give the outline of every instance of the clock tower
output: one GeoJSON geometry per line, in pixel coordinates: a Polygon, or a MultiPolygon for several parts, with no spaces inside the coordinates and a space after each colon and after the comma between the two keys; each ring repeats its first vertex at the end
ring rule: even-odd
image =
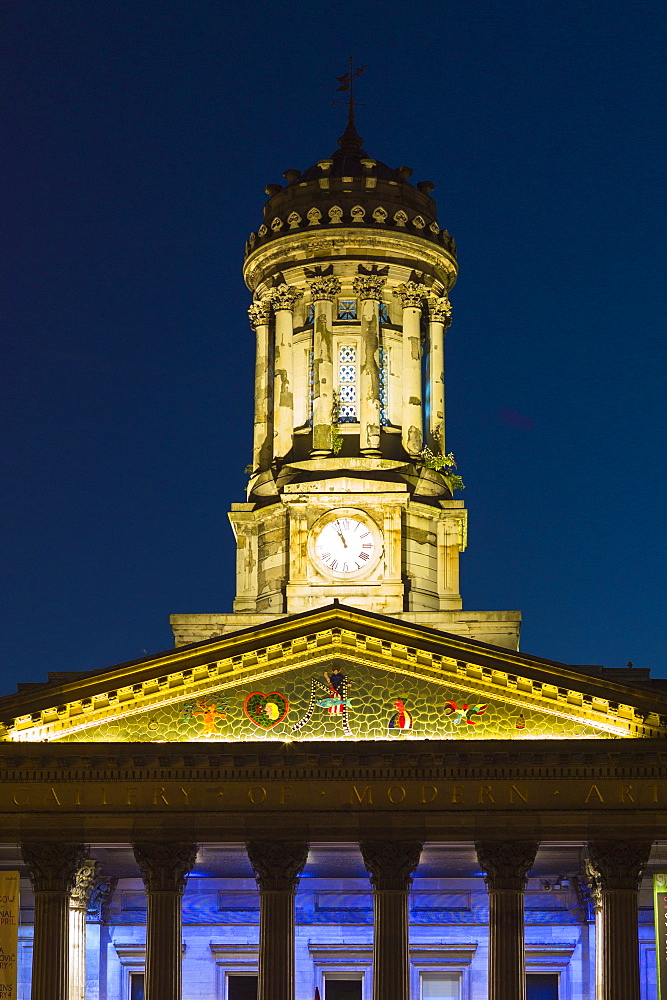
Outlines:
{"type": "Polygon", "coordinates": [[[516,612],[463,612],[459,586],[459,557],[466,544],[466,510],[455,492],[462,484],[446,451],[444,334],[451,321],[450,293],[457,276],[455,240],[439,225],[431,181],[412,183],[410,167],[391,168],[364,151],[350,105],[348,123],[335,151],[304,171],[285,170],[285,184],[268,184],[263,220],[247,241],[243,276],[254,298],[248,312],[256,343],[253,453],[245,502],[232,504],[230,518],[237,541],[236,593],[233,615],[172,615],[177,643],[189,642],[338,602],[381,614],[410,620],[516,649],[520,615],[516,612]]]}

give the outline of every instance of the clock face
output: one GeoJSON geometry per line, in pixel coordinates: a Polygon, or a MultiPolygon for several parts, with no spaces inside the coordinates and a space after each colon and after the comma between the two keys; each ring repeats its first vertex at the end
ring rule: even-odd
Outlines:
{"type": "Polygon", "coordinates": [[[374,561],[377,547],[374,534],[366,524],[357,518],[342,515],[326,524],[318,533],[315,540],[315,553],[318,561],[329,570],[337,574],[345,575],[358,573],[374,561]]]}

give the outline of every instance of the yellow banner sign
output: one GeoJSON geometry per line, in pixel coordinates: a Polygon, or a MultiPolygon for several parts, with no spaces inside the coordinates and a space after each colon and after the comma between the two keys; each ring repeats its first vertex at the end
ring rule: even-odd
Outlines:
{"type": "Polygon", "coordinates": [[[16,1000],[17,994],[17,963],[18,941],[19,907],[19,873],[14,871],[0,871],[0,1000],[16,1000]]]}

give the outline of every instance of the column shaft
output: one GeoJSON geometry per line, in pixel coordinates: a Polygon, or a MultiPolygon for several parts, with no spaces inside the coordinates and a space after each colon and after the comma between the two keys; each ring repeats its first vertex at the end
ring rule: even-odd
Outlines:
{"type": "Polygon", "coordinates": [[[269,411],[269,329],[270,307],[268,302],[259,302],[252,305],[249,310],[250,320],[256,334],[254,430],[253,437],[253,472],[269,469],[272,457],[271,426],[271,415],[269,411]]]}
{"type": "Polygon", "coordinates": [[[523,896],[529,871],[534,861],[538,846],[535,842],[511,841],[476,843],[476,849],[480,866],[484,872],[489,896],[489,931],[488,1000],[526,1000],[524,927],[524,905],[523,896]]]}
{"type": "Polygon", "coordinates": [[[413,872],[418,866],[423,844],[416,842],[386,841],[373,841],[360,844],[361,853],[366,867],[370,874],[374,893],[373,993],[373,1000],[410,1000],[409,925],[408,898],[413,872]]]}
{"type": "Polygon", "coordinates": [[[293,353],[293,308],[302,293],[284,284],[273,290],[271,299],[275,313],[274,401],[273,423],[274,427],[273,458],[278,461],[282,460],[290,453],[293,443],[294,417],[293,395],[294,390],[293,353]]]}
{"type": "Polygon", "coordinates": [[[640,1000],[638,920],[637,897],[643,871],[650,854],[651,842],[613,841],[597,841],[589,844],[587,864],[596,884],[601,901],[601,913],[595,927],[602,932],[596,943],[596,966],[600,979],[598,1000],[640,1000]]]}
{"type": "Polygon", "coordinates": [[[332,276],[321,277],[311,282],[310,287],[314,310],[313,337],[313,413],[312,417],[313,437],[311,454],[318,456],[331,455],[333,444],[333,430],[332,421],[334,396],[333,319],[333,298],[340,290],[340,281],[332,276]]]}
{"type": "Polygon", "coordinates": [[[381,275],[359,275],[354,281],[354,291],[360,296],[361,308],[361,356],[359,374],[359,400],[360,450],[362,454],[373,455],[380,455],[380,381],[379,358],[379,304],[386,279],[381,275]]]}
{"type": "Polygon", "coordinates": [[[423,408],[421,354],[421,319],[422,301],[427,289],[412,280],[398,286],[396,293],[401,299],[403,308],[402,346],[402,444],[405,451],[412,456],[417,456],[423,449],[423,408]]]}
{"type": "Polygon", "coordinates": [[[295,983],[294,962],[294,901],[299,875],[307,860],[308,846],[305,842],[251,842],[246,845],[249,859],[255,872],[260,894],[260,926],[258,1000],[294,1000],[295,983]]]}
{"type": "Polygon", "coordinates": [[[85,1000],[86,976],[86,915],[84,910],[69,908],[69,954],[70,958],[69,975],[69,1000],[85,1000]]]}
{"type": "Polygon", "coordinates": [[[134,845],[134,855],[141,870],[147,894],[145,1000],[181,1000],[182,928],[181,908],[186,876],[196,859],[197,846],[189,843],[146,843],[134,845]]]}
{"type": "Polygon", "coordinates": [[[83,859],[84,851],[81,845],[22,844],[23,860],[30,871],[35,901],[31,1000],[67,1000],[69,985],[69,895],[73,885],[76,873],[83,859]]]}
{"type": "Polygon", "coordinates": [[[446,296],[430,303],[429,330],[428,379],[429,390],[427,444],[435,455],[445,455],[445,382],[444,331],[451,321],[451,307],[446,296]]]}

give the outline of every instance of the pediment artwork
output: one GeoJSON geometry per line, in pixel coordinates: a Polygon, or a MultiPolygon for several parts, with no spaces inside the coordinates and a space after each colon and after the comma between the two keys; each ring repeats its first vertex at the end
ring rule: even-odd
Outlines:
{"type": "Polygon", "coordinates": [[[598,678],[579,677],[569,668],[428,630],[423,637],[391,620],[358,612],[317,615],[310,630],[307,616],[284,620],[279,627],[234,634],[98,674],[67,675],[61,684],[34,685],[34,694],[23,692],[0,700],[6,739],[24,741],[131,742],[261,742],[270,741],[548,739],[663,736],[667,728],[662,691],[602,684],[598,678]],[[363,628],[372,616],[373,631],[363,628]]]}

